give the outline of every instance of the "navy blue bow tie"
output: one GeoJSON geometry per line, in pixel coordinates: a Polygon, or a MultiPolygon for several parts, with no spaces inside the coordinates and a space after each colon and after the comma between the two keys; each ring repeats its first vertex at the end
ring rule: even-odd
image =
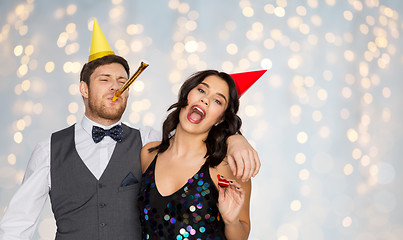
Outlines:
{"type": "Polygon", "coordinates": [[[92,137],[95,143],[97,143],[101,141],[105,136],[109,136],[113,139],[118,142],[121,142],[122,140],[123,130],[121,125],[117,125],[108,130],[106,130],[100,127],[94,126],[93,125],[92,132],[92,137]]]}

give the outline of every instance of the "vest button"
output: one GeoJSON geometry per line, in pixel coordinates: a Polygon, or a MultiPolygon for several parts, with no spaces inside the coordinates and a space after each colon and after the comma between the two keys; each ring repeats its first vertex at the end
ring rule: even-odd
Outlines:
{"type": "Polygon", "coordinates": [[[98,205],[102,208],[106,206],[106,204],[105,203],[101,203],[98,205]]]}
{"type": "Polygon", "coordinates": [[[100,182],[98,185],[99,188],[102,188],[103,186],[102,182],[101,184],[100,182]]]}
{"type": "Polygon", "coordinates": [[[100,223],[99,226],[101,227],[105,227],[106,224],[104,223],[100,223]]]}

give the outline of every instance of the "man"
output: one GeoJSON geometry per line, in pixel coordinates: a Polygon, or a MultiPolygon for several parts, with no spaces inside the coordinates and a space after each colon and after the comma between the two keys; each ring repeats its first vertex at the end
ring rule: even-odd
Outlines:
{"type": "MultiPolygon", "coordinates": [[[[23,183],[10,202],[9,206],[0,224],[0,240],[31,239],[36,227],[38,219],[48,195],[49,195],[57,226],[56,240],[97,239],[140,239],[141,235],[138,211],[136,204],[141,175],[141,169],[139,156],[142,146],[151,141],[157,140],[161,137],[152,130],[143,131],[131,128],[121,123],[121,117],[126,107],[129,91],[124,92],[116,101],[111,101],[115,93],[129,78],[129,67],[125,59],[114,54],[95,19],[89,62],[83,66],[80,77],[80,89],[85,105],[85,115],[81,122],[52,134],[51,138],[37,145],[28,164],[23,183]]],[[[229,139],[228,160],[237,176],[247,179],[258,172],[260,164],[257,154],[242,136],[233,136],[229,139]]]]}

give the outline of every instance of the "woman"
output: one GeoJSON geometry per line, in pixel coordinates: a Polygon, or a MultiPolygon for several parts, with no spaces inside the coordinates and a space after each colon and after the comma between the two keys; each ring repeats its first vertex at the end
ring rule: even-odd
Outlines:
{"type": "Polygon", "coordinates": [[[229,135],[240,134],[241,120],[236,114],[239,107],[239,101],[235,84],[231,76],[227,74],[213,70],[205,70],[192,75],[181,87],[178,102],[172,105],[168,110],[173,110],[168,116],[163,125],[163,137],[161,142],[153,142],[146,145],[141,152],[141,157],[143,176],[139,199],[143,234],[143,239],[247,239],[250,231],[249,209],[251,190],[251,182],[238,183],[231,179],[235,178],[225,159],[227,147],[226,142],[229,135]],[[224,175],[229,180],[229,187],[225,188],[219,186],[217,175],[224,175]]]}

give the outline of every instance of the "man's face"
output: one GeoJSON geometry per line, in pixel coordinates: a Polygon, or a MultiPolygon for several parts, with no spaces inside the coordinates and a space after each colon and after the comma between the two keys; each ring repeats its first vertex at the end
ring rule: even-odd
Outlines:
{"type": "Polygon", "coordinates": [[[117,63],[110,63],[112,64],[103,65],[96,68],[90,77],[89,87],[85,82],[80,82],[80,90],[84,100],[86,108],[85,113],[88,118],[103,125],[109,125],[119,121],[127,105],[128,89],[115,101],[112,101],[112,99],[118,89],[120,89],[128,79],[127,73],[122,65],[117,63]]]}

